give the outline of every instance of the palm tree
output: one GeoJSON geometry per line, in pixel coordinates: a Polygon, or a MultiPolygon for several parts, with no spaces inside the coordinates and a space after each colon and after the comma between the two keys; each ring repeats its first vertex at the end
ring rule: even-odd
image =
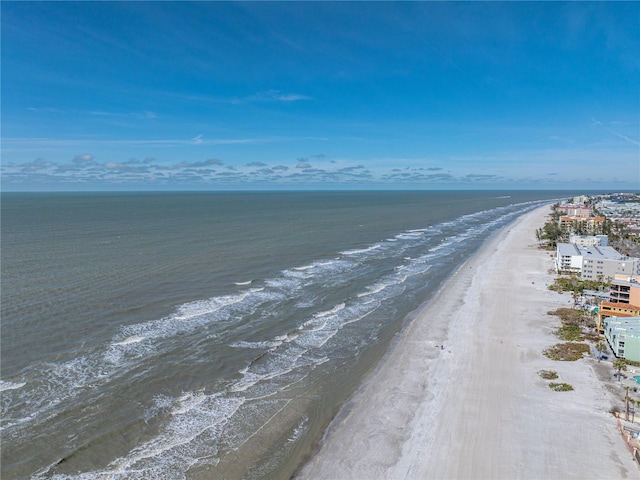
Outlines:
{"type": "Polygon", "coordinates": [[[595,347],[597,350],[599,354],[598,356],[599,360],[601,358],[603,353],[607,351],[607,344],[603,341],[599,341],[596,345],[595,347]]]}
{"type": "Polygon", "coordinates": [[[618,380],[622,381],[620,376],[622,371],[627,371],[627,365],[624,359],[620,358],[617,358],[617,359],[613,361],[613,368],[617,370],[617,374],[618,380]]]}
{"type": "Polygon", "coordinates": [[[572,291],[572,296],[574,304],[574,308],[577,307],[578,303],[578,299],[582,297],[582,292],[578,287],[574,287],[574,288],[572,291]]]}

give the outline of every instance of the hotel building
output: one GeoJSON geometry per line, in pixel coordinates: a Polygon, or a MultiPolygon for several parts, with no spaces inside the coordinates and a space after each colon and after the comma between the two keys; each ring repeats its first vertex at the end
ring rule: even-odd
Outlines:
{"type": "Polygon", "coordinates": [[[579,273],[582,279],[588,280],[607,281],[613,279],[616,274],[622,274],[630,276],[637,275],[640,262],[638,258],[625,256],[617,252],[612,246],[585,246],[573,244],[557,243],[555,264],[557,272],[566,272],[579,273]]]}

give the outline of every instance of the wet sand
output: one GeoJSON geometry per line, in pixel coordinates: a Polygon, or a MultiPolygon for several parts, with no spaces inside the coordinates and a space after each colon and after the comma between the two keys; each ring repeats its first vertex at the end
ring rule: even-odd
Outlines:
{"type": "Polygon", "coordinates": [[[498,479],[637,478],[639,471],[616,428],[616,419],[608,412],[614,402],[610,392],[598,381],[590,358],[574,362],[555,362],[542,355],[542,351],[559,340],[552,334],[560,321],[546,312],[571,304],[571,297],[549,291],[545,286],[553,282],[551,254],[536,248],[535,230],[543,225],[550,208],[544,207],[523,216],[492,238],[473,258],[463,265],[408,325],[378,368],[333,421],[318,452],[298,473],[296,477],[314,479],[498,479]],[[575,391],[554,393],[537,373],[542,369],[558,371],[559,381],[571,384],[575,391]]]}

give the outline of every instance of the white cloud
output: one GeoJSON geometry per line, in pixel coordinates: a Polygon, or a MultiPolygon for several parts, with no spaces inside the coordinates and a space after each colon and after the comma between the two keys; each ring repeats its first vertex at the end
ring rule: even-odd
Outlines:
{"type": "Polygon", "coordinates": [[[84,153],[66,162],[57,162],[41,158],[21,163],[3,163],[1,172],[4,185],[33,185],[44,182],[59,186],[80,184],[108,189],[110,185],[129,185],[133,188],[148,188],[168,186],[189,188],[189,185],[207,186],[213,189],[233,185],[244,188],[269,185],[273,188],[310,185],[333,187],[344,185],[367,185],[372,188],[397,186],[453,188],[473,185],[486,188],[561,188],[581,185],[602,187],[619,183],[608,170],[602,168],[603,158],[615,162],[626,175],[620,187],[638,185],[637,157],[631,152],[606,152],[581,149],[557,150],[502,152],[498,154],[463,157],[444,157],[436,159],[438,163],[448,165],[447,170],[434,166],[434,158],[385,158],[383,162],[374,158],[336,159],[326,158],[309,163],[309,157],[299,157],[288,165],[259,161],[225,166],[220,159],[159,161],[152,158],[119,160],[112,157],[105,161],[97,161],[90,153],[84,153]]]}
{"type": "Polygon", "coordinates": [[[94,156],[89,154],[83,154],[76,156],[73,160],[73,162],[77,164],[86,164],[91,162],[94,160],[94,156]]]}
{"type": "Polygon", "coordinates": [[[32,162],[28,162],[20,165],[20,169],[25,173],[30,172],[34,172],[50,168],[55,166],[55,163],[39,158],[32,162]]]}
{"type": "Polygon", "coordinates": [[[289,103],[301,101],[307,101],[312,100],[312,97],[303,94],[295,93],[284,93],[278,90],[273,89],[254,94],[241,99],[235,98],[233,99],[233,103],[262,102],[278,102],[289,103]]]}
{"type": "Polygon", "coordinates": [[[304,100],[311,100],[311,97],[305,95],[297,94],[277,94],[273,97],[277,100],[284,102],[292,102],[304,100]]]}

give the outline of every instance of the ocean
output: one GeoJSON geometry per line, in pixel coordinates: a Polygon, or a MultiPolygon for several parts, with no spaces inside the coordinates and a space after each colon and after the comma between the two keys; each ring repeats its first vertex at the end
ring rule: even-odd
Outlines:
{"type": "Polygon", "coordinates": [[[317,447],[330,421],[382,358],[396,336],[440,286],[490,236],[523,213],[566,196],[557,192],[459,192],[125,193],[3,193],[1,199],[1,476],[8,479],[49,478],[239,479],[290,478],[317,447]]]}

